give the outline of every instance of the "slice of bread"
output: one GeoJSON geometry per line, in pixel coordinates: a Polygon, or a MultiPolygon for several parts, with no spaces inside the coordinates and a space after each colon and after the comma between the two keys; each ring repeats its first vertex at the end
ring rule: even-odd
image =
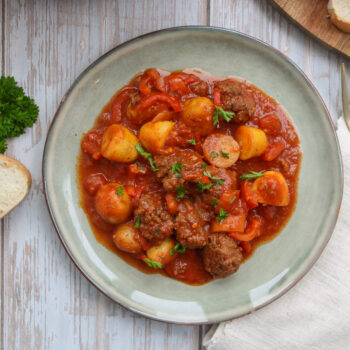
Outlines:
{"type": "Polygon", "coordinates": [[[31,174],[23,164],[18,161],[14,159],[0,154],[0,219],[6,215],[10,211],[14,208],[25,198],[29,191],[31,184],[31,174]]]}
{"type": "Polygon", "coordinates": [[[330,15],[330,18],[334,25],[338,27],[341,30],[347,33],[350,33],[350,0],[329,0],[328,5],[328,11],[330,15]]]}

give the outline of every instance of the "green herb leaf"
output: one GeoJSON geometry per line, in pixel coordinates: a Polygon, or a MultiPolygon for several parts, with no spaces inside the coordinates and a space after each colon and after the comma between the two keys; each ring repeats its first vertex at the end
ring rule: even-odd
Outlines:
{"type": "Polygon", "coordinates": [[[174,252],[183,253],[186,251],[187,247],[186,246],[182,246],[179,242],[170,250],[170,255],[172,255],[172,256],[176,253],[174,252]]]}
{"type": "Polygon", "coordinates": [[[153,171],[158,171],[158,169],[154,164],[153,157],[152,159],[152,154],[145,151],[139,142],[135,146],[136,150],[140,153],[139,154],[148,160],[150,164],[153,171]]]}
{"type": "Polygon", "coordinates": [[[213,185],[212,183],[206,184],[205,184],[200,180],[199,179],[197,186],[197,190],[201,191],[199,192],[204,192],[204,190],[210,189],[213,185]]]}
{"type": "Polygon", "coordinates": [[[135,223],[134,228],[139,228],[141,223],[141,216],[139,215],[137,215],[137,218],[135,223]]]}
{"type": "Polygon", "coordinates": [[[145,258],[145,261],[148,266],[153,268],[156,269],[160,268],[164,268],[163,264],[159,262],[152,260],[148,258],[145,258]]]}
{"type": "Polygon", "coordinates": [[[224,179],[220,179],[215,183],[215,187],[216,185],[217,187],[223,184],[224,183],[224,179]]]}
{"type": "Polygon", "coordinates": [[[249,180],[259,178],[264,176],[265,175],[261,172],[250,171],[249,173],[246,173],[240,176],[240,179],[245,180],[249,180]]]}
{"type": "Polygon", "coordinates": [[[236,196],[235,196],[230,200],[230,204],[231,204],[236,200],[236,196]]]}
{"type": "Polygon", "coordinates": [[[172,164],[172,172],[176,174],[179,174],[181,172],[182,168],[182,163],[178,162],[179,163],[172,164]]]}
{"type": "Polygon", "coordinates": [[[226,153],[221,150],[220,151],[221,155],[224,159],[225,158],[229,159],[229,153],[226,153]]]}
{"type": "Polygon", "coordinates": [[[17,83],[13,77],[9,77],[1,76],[0,79],[0,153],[4,153],[7,148],[6,139],[19,136],[24,133],[27,127],[32,127],[37,119],[39,113],[39,109],[34,100],[25,95],[24,91],[17,83]]]}
{"type": "Polygon", "coordinates": [[[177,197],[176,195],[175,200],[177,200],[184,197],[186,193],[186,192],[183,186],[180,186],[176,188],[177,192],[177,197]]]}
{"type": "Polygon", "coordinates": [[[210,157],[212,158],[216,158],[220,155],[218,153],[213,151],[212,153],[211,151],[210,157]]]}
{"type": "Polygon", "coordinates": [[[226,111],[221,107],[217,106],[215,106],[215,108],[213,116],[213,124],[215,127],[219,120],[219,118],[229,123],[235,114],[234,112],[230,112],[226,111]]]}
{"type": "Polygon", "coordinates": [[[202,164],[202,167],[203,169],[207,167],[207,165],[204,161],[202,164]]]}
{"type": "Polygon", "coordinates": [[[211,203],[212,203],[214,207],[215,209],[219,201],[218,199],[213,199],[211,203]]]}
{"type": "Polygon", "coordinates": [[[219,214],[216,218],[216,219],[218,222],[222,222],[225,218],[229,216],[229,215],[224,209],[220,208],[219,213],[219,214]]]}
{"type": "Polygon", "coordinates": [[[119,196],[123,196],[123,186],[119,186],[117,189],[117,195],[119,196]]]}
{"type": "Polygon", "coordinates": [[[198,213],[201,214],[202,214],[202,210],[198,210],[198,213]]]}
{"type": "Polygon", "coordinates": [[[205,170],[204,172],[203,170],[203,175],[207,176],[208,178],[213,180],[217,180],[217,177],[211,175],[210,171],[209,170],[205,170]]]}
{"type": "Polygon", "coordinates": [[[194,138],[187,140],[187,142],[193,145],[196,145],[196,142],[194,138]]]}

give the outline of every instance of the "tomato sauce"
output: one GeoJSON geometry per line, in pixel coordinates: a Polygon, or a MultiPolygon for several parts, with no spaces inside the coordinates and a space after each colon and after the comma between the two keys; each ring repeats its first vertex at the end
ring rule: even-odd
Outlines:
{"type": "MultiPolygon", "coordinates": [[[[126,127],[138,136],[141,125],[133,123],[127,116],[127,109],[133,95],[142,88],[147,89],[147,85],[141,86],[140,81],[143,74],[138,74],[125,86],[114,95],[98,116],[93,126],[87,135],[83,135],[82,146],[77,165],[77,174],[80,196],[80,203],[88,218],[97,241],[116,254],[127,263],[145,273],[159,273],[193,285],[199,285],[209,282],[212,278],[203,268],[199,251],[187,249],[185,253],[176,255],[175,259],[163,269],[157,269],[147,266],[138,255],[122,252],[114,245],[112,237],[117,225],[106,222],[96,211],[94,201],[96,191],[99,185],[109,182],[116,182],[123,184],[125,188],[140,189],[145,192],[165,192],[150,168],[149,162],[141,156],[137,160],[136,174],[132,171],[130,164],[114,162],[101,157],[100,151],[102,134],[110,124],[117,123],[126,127]],[[138,177],[137,170],[146,172],[138,177]],[[91,179],[92,174],[97,175],[91,179]]],[[[261,156],[242,161],[238,160],[229,170],[237,172],[237,179],[248,170],[259,172],[274,170],[282,173],[288,185],[290,199],[288,206],[281,206],[261,205],[249,210],[247,219],[256,217],[261,218],[261,235],[248,242],[242,243],[244,260],[250,257],[258,246],[274,238],[287,223],[295,208],[297,197],[298,176],[302,154],[298,135],[287,112],[277,102],[255,86],[239,78],[232,78],[239,80],[244,90],[255,100],[256,108],[251,118],[244,125],[251,126],[262,129],[266,134],[270,145],[276,143],[282,144],[282,150],[277,148],[277,155],[275,159],[269,161],[263,160],[261,156]]],[[[166,140],[167,149],[164,153],[170,152],[176,147],[187,148],[203,154],[201,146],[205,138],[197,133],[183,127],[182,123],[176,123],[174,131],[166,140]],[[192,146],[187,143],[190,138],[196,140],[196,145],[192,146]]],[[[187,74],[208,83],[209,89],[206,96],[213,100],[213,82],[228,78],[219,78],[198,70],[186,69],[172,74],[187,74]]],[[[182,105],[186,99],[199,96],[189,90],[177,77],[169,80],[174,88],[172,96],[182,105]]],[[[147,112],[160,118],[167,118],[167,113],[172,113],[168,104],[161,101],[144,110],[147,118],[147,112]]],[[[216,127],[215,132],[233,136],[239,124],[220,122],[216,127]]],[[[170,72],[158,70],[163,77],[169,76],[170,72]]],[[[179,113],[175,113],[175,122],[179,119],[179,113]]],[[[158,90],[164,87],[151,87],[158,90]]]]}

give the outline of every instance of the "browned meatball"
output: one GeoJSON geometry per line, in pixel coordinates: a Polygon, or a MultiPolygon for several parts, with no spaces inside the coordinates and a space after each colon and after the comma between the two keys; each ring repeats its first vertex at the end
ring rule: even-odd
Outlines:
{"type": "Polygon", "coordinates": [[[227,111],[232,111],[236,113],[235,118],[231,119],[237,123],[243,123],[248,121],[255,112],[255,100],[246,92],[244,90],[239,82],[232,80],[228,79],[228,80],[219,81],[215,82],[214,86],[220,89],[220,100],[222,108],[227,111]]]}
{"type": "Polygon", "coordinates": [[[179,207],[179,213],[176,218],[175,221],[176,239],[184,246],[186,246],[192,249],[201,248],[205,246],[207,242],[207,238],[208,234],[209,226],[202,218],[191,201],[189,200],[184,200],[179,207]]]}
{"type": "Polygon", "coordinates": [[[214,184],[219,180],[225,180],[219,185],[214,185],[208,190],[204,191],[203,196],[203,201],[208,204],[211,204],[213,200],[218,200],[221,196],[224,191],[232,191],[237,189],[237,178],[236,180],[237,175],[235,171],[225,170],[227,169],[217,168],[212,166],[208,166],[205,170],[209,171],[212,176],[218,179],[216,180],[211,180],[214,184]]]}
{"type": "Polygon", "coordinates": [[[203,162],[202,158],[198,153],[190,151],[179,151],[175,153],[167,156],[158,155],[154,157],[154,161],[158,171],[155,173],[157,177],[163,184],[164,189],[167,191],[171,191],[176,192],[176,188],[183,185],[187,181],[192,182],[198,181],[198,179],[201,175],[202,171],[202,166],[203,162]],[[181,165],[181,171],[177,172],[173,171],[173,165],[178,163],[182,164],[181,165]]]}
{"type": "Polygon", "coordinates": [[[207,83],[203,81],[199,81],[201,82],[197,82],[190,85],[189,87],[194,94],[201,96],[208,96],[209,91],[209,87],[207,83]]]}
{"type": "Polygon", "coordinates": [[[150,194],[142,194],[139,201],[138,206],[134,213],[135,222],[140,215],[140,230],[143,236],[154,244],[160,243],[167,236],[171,235],[173,232],[174,224],[172,216],[169,213],[166,208],[166,205],[164,200],[160,193],[154,193],[150,194]]]}
{"type": "Polygon", "coordinates": [[[204,267],[207,272],[211,274],[215,278],[222,278],[234,273],[237,271],[243,258],[242,254],[241,249],[237,244],[235,240],[230,237],[225,233],[215,233],[209,235],[207,244],[203,250],[202,254],[203,258],[204,267]]]}

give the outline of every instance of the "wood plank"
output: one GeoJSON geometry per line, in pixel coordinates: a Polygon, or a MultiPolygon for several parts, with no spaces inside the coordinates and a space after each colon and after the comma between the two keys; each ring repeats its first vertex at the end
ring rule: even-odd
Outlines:
{"type": "Polygon", "coordinates": [[[2,341],[4,349],[130,349],[195,349],[198,345],[199,327],[193,327],[170,325],[149,320],[127,311],[112,302],[101,294],[83,278],[70,261],[59,241],[49,219],[42,190],[41,177],[41,158],[47,130],[58,103],[76,76],[90,63],[103,53],[125,40],[142,33],[175,25],[206,24],[206,0],[191,2],[185,0],[175,1],[150,0],[146,1],[83,1],[65,2],[40,0],[36,1],[6,1],[5,14],[5,74],[13,75],[28,94],[34,97],[40,108],[40,119],[33,128],[24,135],[10,142],[7,154],[21,160],[30,170],[33,177],[33,187],[28,197],[17,209],[4,219],[3,246],[4,295],[2,316],[4,320],[2,341]]]}
{"type": "MultiPolygon", "coordinates": [[[[327,106],[334,121],[341,115],[342,110],[340,88],[340,64],[344,58],[336,52],[326,48],[321,45],[314,39],[308,36],[275,9],[268,0],[256,0],[247,2],[243,0],[212,0],[210,11],[210,24],[216,26],[231,28],[256,37],[266,42],[281,51],[295,62],[307,75],[319,91],[327,106]],[[224,13],[221,9],[225,9],[224,13]]],[[[349,72],[350,70],[350,62],[349,60],[345,62],[349,72]]]]}
{"type": "Polygon", "coordinates": [[[344,32],[340,30],[331,22],[327,9],[328,0],[321,0],[317,1],[311,0],[273,0],[275,4],[284,14],[288,16],[297,24],[326,44],[342,53],[348,57],[350,57],[350,34],[344,32]]]}

